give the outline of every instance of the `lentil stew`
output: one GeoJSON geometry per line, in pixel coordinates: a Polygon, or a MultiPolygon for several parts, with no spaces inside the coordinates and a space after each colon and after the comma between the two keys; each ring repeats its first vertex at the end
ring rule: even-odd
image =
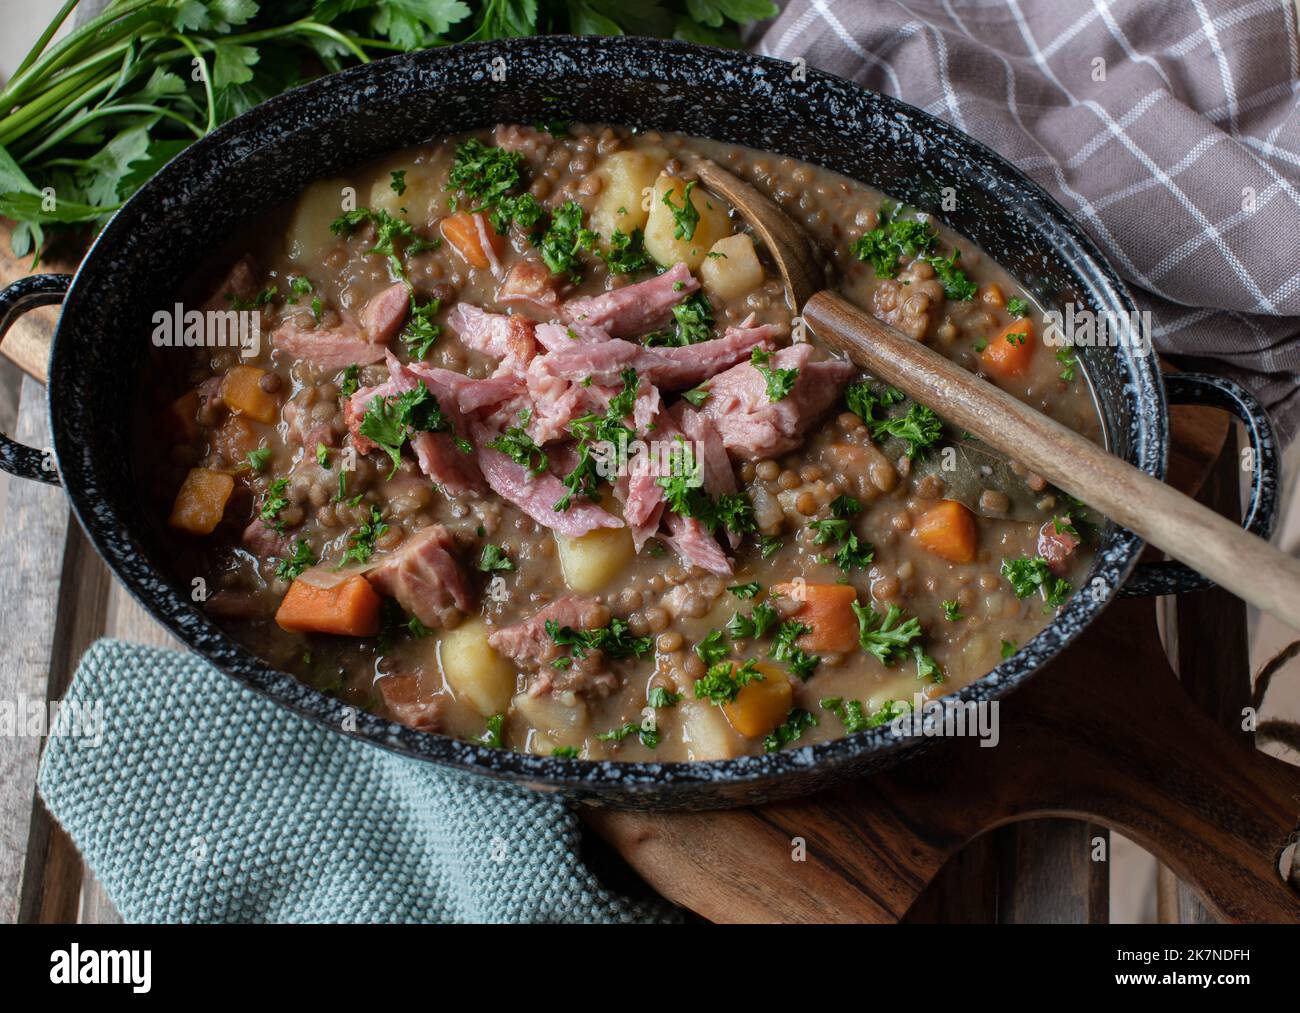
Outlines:
{"type": "Polygon", "coordinates": [[[769,194],[816,238],[840,290],[854,302],[1094,440],[1101,428],[1085,376],[1071,357],[1042,343],[1037,309],[1011,276],[960,237],[863,185],[806,163],[716,142],[612,126],[512,125],[436,141],[307,189],[296,203],[249,226],[183,294],[215,319],[229,312],[255,317],[256,345],[156,349],[138,452],[151,512],[165,529],[178,571],[217,621],[258,654],[316,687],[414,728],[536,753],[634,760],[714,759],[780,749],[876,726],[980,677],[1046,625],[1089,568],[1089,527],[1077,504],[818,346],[792,315],[772,267],[733,211],[691,180],[690,157],[709,156],[769,194]]]}

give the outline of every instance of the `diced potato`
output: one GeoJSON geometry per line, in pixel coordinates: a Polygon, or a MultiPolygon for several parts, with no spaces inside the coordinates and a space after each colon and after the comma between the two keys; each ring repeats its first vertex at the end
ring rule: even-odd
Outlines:
{"type": "Polygon", "coordinates": [[[648,253],[661,265],[669,267],[678,262],[685,262],[691,270],[697,269],[715,243],[732,232],[726,206],[723,202],[698,186],[692,189],[689,199],[700,215],[691,239],[675,238],[676,220],[672,211],[664,202],[664,195],[668,193],[673,204],[678,210],[684,207],[684,194],[687,184],[679,178],[662,175],[655,181],[653,200],[645,228],[645,246],[648,253]]]}
{"type": "Polygon", "coordinates": [[[686,749],[687,759],[692,761],[726,759],[740,755],[745,750],[745,743],[728,722],[721,709],[705,701],[683,699],[676,708],[680,712],[682,741],[686,749]]]}
{"type": "Polygon", "coordinates": [[[266,370],[247,365],[235,365],[223,377],[220,390],[221,398],[231,410],[263,423],[275,422],[277,411],[277,401],[274,395],[264,390],[261,385],[262,378],[268,375],[266,370]]]}
{"type": "Polygon", "coordinates": [[[791,708],[792,688],[788,679],[782,670],[772,664],[760,663],[757,667],[763,676],[761,681],[755,680],[742,688],[734,701],[724,704],[722,708],[733,728],[746,737],[753,738],[765,735],[784,722],[791,708]]]}
{"type": "Polygon", "coordinates": [[[466,618],[456,629],[446,631],[439,642],[437,652],[440,665],[447,684],[458,698],[467,702],[485,718],[504,712],[515,689],[516,677],[514,667],[499,655],[488,643],[488,630],[481,618],[466,618]]]}
{"type": "Polygon", "coordinates": [[[210,534],[220,522],[234,485],[234,479],[228,474],[202,468],[193,468],[189,472],[177,494],[169,521],[172,527],[191,534],[200,535],[210,534]]]}
{"type": "Polygon", "coordinates": [[[352,184],[345,178],[337,177],[314,182],[304,190],[297,203],[287,232],[285,249],[289,258],[297,263],[307,265],[318,264],[324,253],[338,238],[330,230],[330,224],[343,213],[344,189],[352,184]]]}
{"type": "Polygon", "coordinates": [[[597,592],[629,565],[635,554],[630,529],[624,528],[601,528],[577,537],[555,535],[562,572],[566,583],[571,590],[581,593],[597,592]]]}
{"type": "Polygon", "coordinates": [[[430,162],[413,163],[399,158],[384,165],[369,192],[367,206],[376,210],[381,209],[393,216],[423,229],[432,219],[436,210],[445,213],[445,194],[443,187],[447,166],[430,162]],[[393,188],[392,171],[400,171],[405,188],[400,195],[393,188]]]}
{"type": "Polygon", "coordinates": [[[715,243],[700,266],[700,278],[707,291],[721,300],[731,300],[744,296],[761,285],[764,279],[764,271],[758,259],[751,237],[742,232],[722,239],[715,243]]]}
{"type": "Polygon", "coordinates": [[[512,701],[513,709],[535,730],[529,745],[534,753],[548,754],[558,747],[572,747],[582,749],[589,723],[589,712],[585,702],[571,692],[552,692],[533,697],[524,692],[516,695],[512,701]]]}
{"type": "Polygon", "coordinates": [[[649,212],[643,206],[643,194],[647,187],[651,187],[660,173],[666,155],[659,152],[636,150],[624,150],[608,155],[593,173],[603,181],[590,215],[589,226],[607,241],[616,228],[630,235],[634,229],[645,227],[649,212]]]}

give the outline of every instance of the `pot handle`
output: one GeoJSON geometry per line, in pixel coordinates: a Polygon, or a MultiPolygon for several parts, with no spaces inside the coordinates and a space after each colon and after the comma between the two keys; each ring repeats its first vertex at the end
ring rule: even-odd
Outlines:
{"type": "MultiPolygon", "coordinates": [[[[21,278],[0,290],[0,342],[14,321],[23,313],[33,308],[62,302],[72,282],[72,276],[65,274],[45,274],[21,278]]],[[[19,477],[55,484],[60,483],[53,457],[49,452],[26,446],[0,434],[0,470],[19,477]]]]}
{"type": "MultiPolygon", "coordinates": [[[[1170,404],[1214,407],[1228,411],[1244,424],[1249,445],[1242,465],[1251,473],[1250,491],[1243,526],[1246,530],[1266,540],[1271,537],[1276,520],[1280,467],[1273,425],[1266,411],[1256,398],[1240,384],[1220,376],[1201,373],[1175,373],[1164,376],[1167,399],[1170,404]]],[[[1169,560],[1139,564],[1119,593],[1124,596],[1151,596],[1175,594],[1215,587],[1214,582],[1180,561],[1169,560]]]]}

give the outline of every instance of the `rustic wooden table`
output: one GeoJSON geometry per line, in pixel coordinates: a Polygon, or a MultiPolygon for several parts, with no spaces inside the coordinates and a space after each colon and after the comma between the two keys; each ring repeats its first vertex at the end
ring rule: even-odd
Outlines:
{"type": "MultiPolygon", "coordinates": [[[[153,645],[181,646],[130,597],[90,547],[58,488],[10,480],[0,485],[0,509],[5,519],[0,535],[0,603],[0,701],[58,701],[83,651],[98,637],[111,636],[153,645]]],[[[1091,858],[1106,829],[1073,820],[1047,819],[1016,823],[984,834],[951,860],[910,908],[908,921],[1097,922],[1108,920],[1109,864],[1091,858]]],[[[42,739],[20,735],[0,737],[0,893],[8,922],[103,922],[119,920],[116,910],[34,792],[42,739]]],[[[1237,729],[1250,690],[1244,606],[1228,594],[1212,591],[1161,602],[1166,650],[1188,693],[1222,726],[1237,729]]],[[[1179,409],[1172,478],[1181,488],[1201,488],[1202,499],[1231,514],[1239,508],[1234,431],[1215,413],[1179,409]]],[[[27,445],[48,446],[44,387],[5,363],[0,373],[0,426],[27,445]]],[[[1170,873],[1158,878],[1161,920],[1203,920],[1210,916],[1170,873]]],[[[27,314],[5,339],[6,352],[52,328],[57,312],[51,308],[27,314]]],[[[607,824],[603,832],[642,872],[637,849],[645,839],[639,826],[631,839],[620,841],[618,824],[607,824]]],[[[0,261],[0,284],[26,268],[0,261]]],[[[703,898],[696,908],[717,915],[703,898]]]]}

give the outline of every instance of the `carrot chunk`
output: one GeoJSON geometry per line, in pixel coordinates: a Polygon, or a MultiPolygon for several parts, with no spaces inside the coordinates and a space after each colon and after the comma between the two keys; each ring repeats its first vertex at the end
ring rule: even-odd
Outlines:
{"type": "Polygon", "coordinates": [[[486,270],[490,265],[490,259],[483,247],[484,239],[490,245],[493,253],[499,255],[502,248],[503,240],[480,214],[471,214],[467,212],[460,212],[442,219],[440,227],[442,236],[461,256],[471,267],[486,270]]]}
{"type": "Polygon", "coordinates": [[[199,431],[196,416],[199,406],[199,393],[195,390],[191,390],[174,401],[166,411],[166,424],[175,428],[170,432],[178,442],[197,438],[199,431]]]}
{"type": "Polygon", "coordinates": [[[971,511],[961,503],[951,500],[943,500],[917,518],[913,527],[913,535],[924,548],[943,559],[958,564],[971,562],[975,558],[977,535],[976,521],[971,511]]]}
{"type": "Polygon", "coordinates": [[[980,354],[983,363],[990,373],[1003,378],[1018,376],[1024,373],[1031,361],[1036,343],[1033,324],[1029,318],[1021,318],[1007,325],[985,348],[980,354]]]}
{"type": "Polygon", "coordinates": [[[288,632],[315,632],[364,637],[377,635],[380,627],[380,597],[363,575],[357,574],[330,588],[324,588],[295,579],[282,601],[275,617],[277,624],[288,632]]]}
{"type": "Polygon", "coordinates": [[[228,474],[202,468],[194,468],[189,471],[177,494],[169,520],[172,527],[191,534],[202,535],[210,534],[220,522],[234,485],[234,479],[228,474]]]}
{"type": "Polygon", "coordinates": [[[851,606],[857,599],[857,591],[852,585],[834,584],[786,583],[772,586],[773,593],[803,603],[792,619],[810,627],[812,631],[800,637],[797,646],[807,651],[847,652],[856,649],[859,643],[858,623],[851,606]]]}
{"type": "Polygon", "coordinates": [[[235,365],[224,375],[221,386],[221,398],[232,411],[245,415],[259,422],[270,423],[276,419],[277,402],[274,396],[261,388],[260,381],[267,375],[267,371],[249,365],[235,365]]]}
{"type": "Polygon", "coordinates": [[[781,670],[773,664],[761,663],[756,666],[763,676],[763,680],[751,682],[741,689],[735,700],[723,705],[723,710],[731,724],[740,734],[751,738],[767,734],[785,721],[791,707],[793,691],[789,681],[781,670]]]}

